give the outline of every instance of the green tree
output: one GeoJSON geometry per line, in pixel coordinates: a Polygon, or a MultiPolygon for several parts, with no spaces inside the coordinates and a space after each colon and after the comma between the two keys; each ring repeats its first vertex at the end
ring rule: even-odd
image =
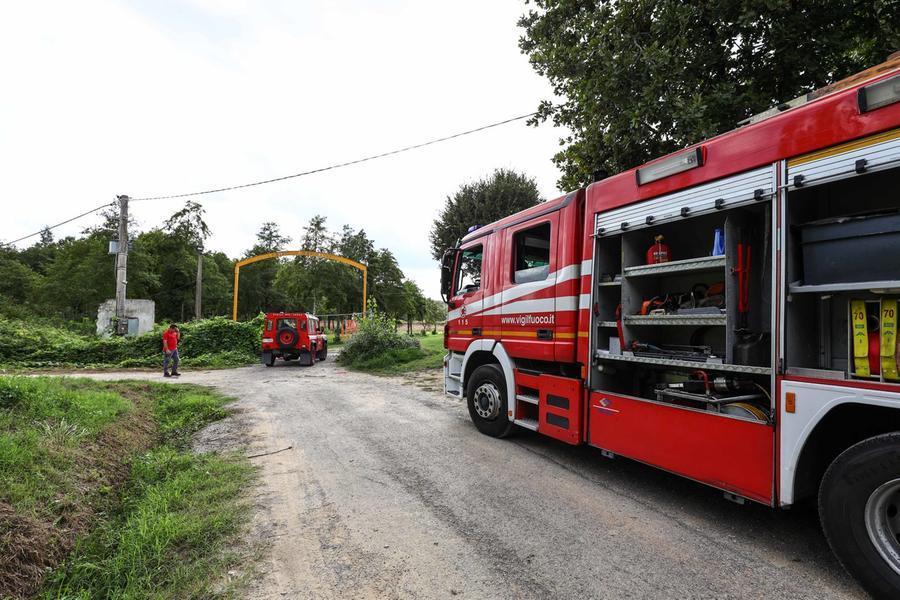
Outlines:
{"type": "MultiPolygon", "coordinates": [[[[331,263],[325,259],[299,256],[295,258],[294,264],[302,268],[302,284],[304,288],[305,306],[314,313],[330,312],[334,310],[334,306],[326,293],[327,282],[330,275],[334,274],[331,263]]],[[[309,251],[325,253],[332,253],[334,246],[334,239],[326,226],[326,217],[319,215],[314,215],[304,229],[301,241],[301,249],[309,251]]]]}
{"type": "MultiPolygon", "coordinates": [[[[285,309],[284,296],[274,285],[281,263],[277,260],[265,260],[242,268],[240,273],[239,292],[239,316],[247,318],[262,312],[285,309]]],[[[277,224],[272,222],[264,222],[257,234],[256,244],[244,253],[243,258],[247,258],[258,255],[281,250],[290,242],[290,238],[282,235],[277,224]]]]}
{"type": "Polygon", "coordinates": [[[427,298],[425,306],[425,313],[424,322],[432,326],[432,333],[437,333],[437,324],[446,320],[447,314],[447,306],[444,302],[427,298]]]}
{"type": "Polygon", "coordinates": [[[403,315],[407,323],[407,334],[413,335],[413,322],[417,320],[424,321],[427,301],[423,295],[420,287],[414,282],[410,280],[405,280],[402,285],[404,294],[403,315]]]}
{"type": "MultiPolygon", "coordinates": [[[[309,257],[297,257],[293,260],[278,265],[271,289],[282,299],[286,309],[328,314],[359,312],[362,285],[361,274],[357,269],[334,261],[309,257]]],[[[369,292],[371,297],[375,297],[375,281],[379,280],[380,269],[385,269],[386,275],[380,278],[382,291],[393,285],[399,286],[403,276],[392,256],[388,258],[375,249],[374,244],[367,236],[364,230],[357,231],[345,225],[339,234],[332,233],[327,227],[326,219],[318,214],[310,219],[300,238],[302,249],[333,254],[369,264],[369,292]],[[374,264],[370,262],[373,257],[377,257],[374,264]]]]}
{"type": "Polygon", "coordinates": [[[383,313],[393,318],[405,317],[406,309],[406,293],[403,286],[404,275],[391,251],[387,249],[381,249],[373,252],[368,261],[369,275],[369,297],[375,300],[383,313]]]}
{"type": "Polygon", "coordinates": [[[205,209],[198,203],[191,201],[186,201],[184,208],[169,216],[164,225],[164,229],[174,236],[195,249],[202,250],[205,240],[211,233],[204,219],[205,209]]]}
{"type": "Polygon", "coordinates": [[[281,234],[278,224],[271,221],[269,221],[262,224],[257,235],[257,242],[256,246],[262,253],[279,251],[284,249],[290,242],[291,238],[281,234]]]}
{"type": "Polygon", "coordinates": [[[524,32],[519,45],[538,73],[548,78],[561,102],[543,101],[533,122],[551,121],[570,130],[554,160],[563,173],[559,183],[561,189],[574,189],[588,184],[597,170],[617,172],[731,129],[744,118],[880,62],[900,46],[900,3],[896,0],[703,0],[695,2],[676,0],[621,0],[617,2],[574,0],[532,0],[534,7],[518,21],[524,32]]]}
{"type": "Polygon", "coordinates": [[[438,218],[434,220],[429,236],[433,258],[439,261],[445,250],[455,245],[471,226],[487,224],[542,202],[536,183],[532,178],[508,169],[498,169],[484,179],[462,185],[453,196],[448,196],[438,218]]]}
{"type": "Polygon", "coordinates": [[[60,241],[55,257],[46,267],[46,276],[40,293],[49,308],[58,311],[67,318],[79,318],[96,314],[97,307],[106,299],[114,297],[115,285],[115,259],[108,254],[108,236],[100,232],[79,239],[67,238],[60,241]]]}
{"type": "Polygon", "coordinates": [[[17,303],[25,303],[32,299],[36,290],[40,283],[41,277],[25,264],[18,259],[15,252],[0,248],[0,296],[17,303]]]}
{"type": "Polygon", "coordinates": [[[157,320],[184,320],[193,314],[197,251],[190,239],[159,229],[153,229],[140,235],[135,241],[135,252],[129,253],[129,279],[128,296],[134,298],[146,297],[155,301],[157,320]],[[138,248],[147,256],[148,262],[146,269],[140,270],[153,274],[153,281],[144,292],[132,285],[132,277],[138,275],[139,271],[135,263],[138,248]]]}
{"type": "Polygon", "coordinates": [[[328,231],[326,223],[327,218],[321,215],[314,215],[309,222],[304,228],[301,238],[301,249],[306,250],[320,252],[330,252],[333,244],[332,234],[328,231]]]}
{"type": "MultiPolygon", "coordinates": [[[[343,264],[331,262],[327,267],[327,277],[325,283],[325,292],[334,305],[334,311],[338,313],[352,313],[359,312],[361,308],[362,274],[359,270],[343,264]]],[[[346,224],[337,237],[333,253],[355,261],[367,264],[375,249],[373,241],[368,238],[366,232],[361,229],[356,231],[346,224]]],[[[375,275],[370,271],[370,280],[375,275]]]]}
{"type": "Polygon", "coordinates": [[[31,246],[18,252],[18,259],[35,272],[41,274],[45,274],[47,266],[54,258],[58,246],[55,242],[51,230],[46,227],[40,232],[39,241],[35,243],[31,246]]]}
{"type": "Polygon", "coordinates": [[[207,253],[203,255],[203,287],[202,310],[204,318],[219,315],[230,315],[232,306],[232,293],[233,285],[232,281],[233,263],[222,252],[216,253],[207,253]]]}

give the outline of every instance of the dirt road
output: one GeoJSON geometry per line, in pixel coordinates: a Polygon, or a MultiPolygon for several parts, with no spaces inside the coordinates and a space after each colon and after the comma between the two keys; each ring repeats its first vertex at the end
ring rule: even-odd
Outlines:
{"type": "Polygon", "coordinates": [[[506,441],[481,436],[470,423],[463,403],[441,395],[434,377],[417,386],[410,377],[388,379],[347,372],[330,361],[310,368],[288,365],[186,374],[181,381],[209,384],[238,399],[239,414],[206,431],[199,443],[210,448],[248,441],[250,453],[294,449],[253,459],[263,467],[253,534],[270,542],[260,580],[251,591],[258,598],[661,598],[862,597],[862,593],[831,556],[810,508],[783,512],[729,503],[717,491],[624,459],[606,460],[595,449],[570,447],[525,431],[506,441]]]}

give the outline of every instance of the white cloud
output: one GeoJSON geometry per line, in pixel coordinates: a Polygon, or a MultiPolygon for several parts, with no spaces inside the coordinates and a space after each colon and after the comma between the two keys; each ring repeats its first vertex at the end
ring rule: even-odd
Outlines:
{"type": "MultiPolygon", "coordinates": [[[[516,19],[527,8],[517,0],[438,2],[259,2],[199,0],[179,3],[93,1],[7,4],[0,27],[0,76],[4,90],[0,97],[0,199],[13,213],[0,228],[0,238],[11,239],[126,193],[135,197],[217,187],[297,172],[404,146],[529,112],[551,91],[518,51],[516,19]]],[[[260,222],[275,219],[295,240],[309,217],[321,212],[335,230],[345,223],[366,230],[379,246],[392,248],[405,272],[435,298],[439,279],[428,249],[427,232],[445,197],[463,183],[505,166],[534,175],[544,196],[555,197],[558,172],[550,160],[561,134],[547,125],[534,130],[521,122],[402,155],[272,185],[201,197],[213,234],[209,246],[236,256],[251,245],[260,222]]],[[[155,226],[182,205],[182,200],[134,203],[131,211],[144,227],[155,226]]],[[[81,221],[60,229],[59,234],[77,233],[85,224],[81,221]]]]}

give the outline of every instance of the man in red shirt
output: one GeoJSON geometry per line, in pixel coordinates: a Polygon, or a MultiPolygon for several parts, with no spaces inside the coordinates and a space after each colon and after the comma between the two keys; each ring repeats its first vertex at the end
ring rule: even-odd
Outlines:
{"type": "Polygon", "coordinates": [[[164,356],[163,367],[164,377],[179,377],[178,368],[179,363],[178,344],[180,333],[175,323],[171,323],[167,329],[163,332],[162,339],[164,356]],[[173,370],[169,374],[169,365],[171,361],[173,370]]]}

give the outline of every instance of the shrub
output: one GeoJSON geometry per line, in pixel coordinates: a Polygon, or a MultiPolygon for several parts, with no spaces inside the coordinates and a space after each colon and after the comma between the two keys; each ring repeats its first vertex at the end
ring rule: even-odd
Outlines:
{"type": "Polygon", "coordinates": [[[359,320],[358,331],[344,345],[337,361],[352,365],[369,360],[393,350],[414,349],[420,349],[419,341],[407,335],[398,333],[393,321],[377,310],[377,305],[372,301],[367,310],[367,315],[359,320]]]}
{"type": "MultiPolygon", "coordinates": [[[[150,332],[140,336],[99,338],[94,336],[82,335],[33,321],[15,321],[0,319],[0,364],[20,366],[50,366],[69,365],[80,366],[101,365],[126,367],[141,366],[158,366],[162,351],[161,335],[166,325],[159,324],[150,332]]],[[[230,366],[255,361],[259,351],[261,333],[264,316],[260,315],[250,321],[235,322],[223,317],[218,317],[186,323],[180,326],[182,337],[179,350],[188,366],[230,366]]]]}

